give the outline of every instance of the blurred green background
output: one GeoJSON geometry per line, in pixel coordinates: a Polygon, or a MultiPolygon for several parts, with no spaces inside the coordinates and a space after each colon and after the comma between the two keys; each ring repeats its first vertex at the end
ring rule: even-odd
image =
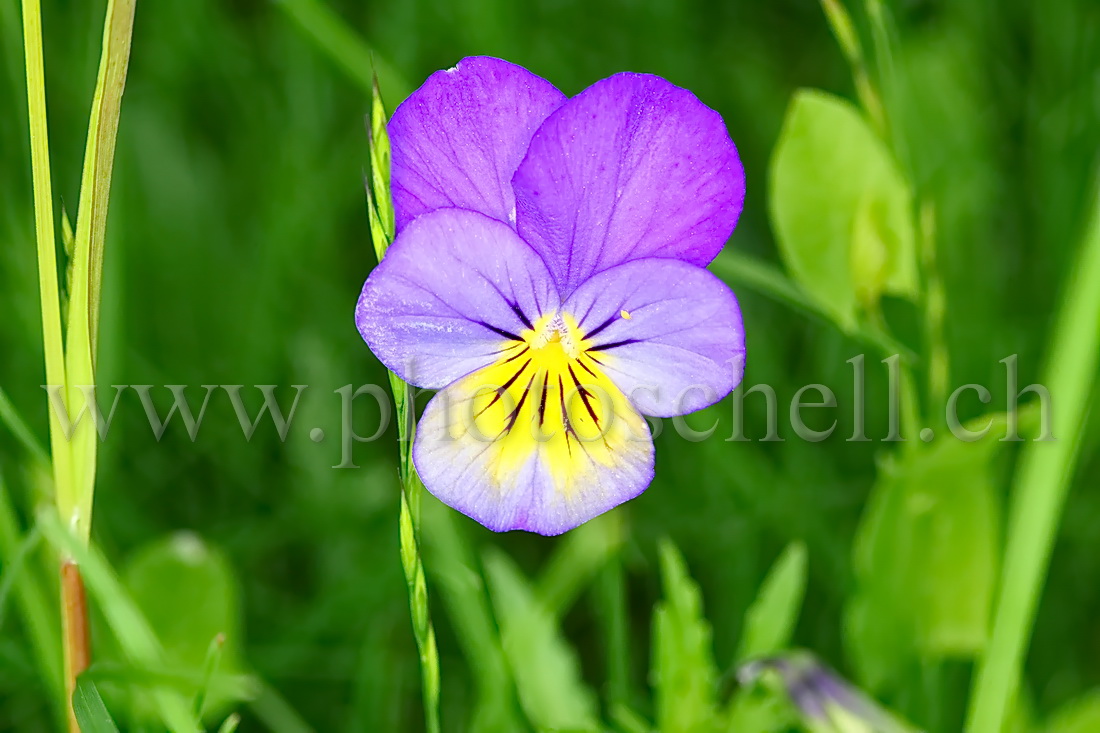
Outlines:
{"type": "MultiPolygon", "coordinates": [[[[225,393],[215,392],[196,441],[176,421],[157,442],[134,392],[124,394],[100,459],[93,538],[121,574],[181,668],[199,669],[214,633],[229,634],[223,670],[253,674],[239,696],[227,682],[212,702],[215,717],[240,709],[245,730],[408,731],[423,729],[419,674],[398,550],[397,449],[392,437],[354,446],[357,469],[339,469],[340,386],[385,382],[385,373],[355,332],[351,309],[374,260],[364,213],[368,90],[339,60],[334,38],[310,24],[312,2],[146,0],[139,4],[118,143],[104,276],[99,384],[191,385],[196,409],[205,384],[273,385],[288,408],[296,385],[307,385],[285,443],[267,419],[247,441],[225,393]],[[315,444],[308,431],[320,425],[331,437],[315,444]]],[[[442,669],[443,730],[535,730],[543,712],[587,698],[569,687],[579,679],[599,697],[608,729],[630,730],[626,717],[637,715],[667,730],[709,730],[673,720],[668,704],[695,705],[687,691],[651,701],[653,606],[670,589],[669,567],[661,578],[658,542],[670,539],[697,583],[712,635],[713,673],[724,674],[744,651],[747,610],[784,547],[805,548],[808,572],[802,611],[786,646],[806,647],[916,725],[937,733],[961,729],[974,658],[984,643],[1016,443],[920,473],[879,440],[887,431],[886,371],[874,346],[746,281],[742,262],[722,257],[714,268],[735,287],[745,314],[749,353],[746,385],[768,383],[778,394],[781,442],[761,442],[766,415],[759,394],[745,400],[746,442],[734,441],[731,399],[687,423],[720,428],[709,440],[685,441],[668,425],[658,441],[658,476],[644,496],[566,539],[493,534],[426,501],[424,555],[442,669]],[[868,508],[908,480],[919,485],[980,484],[978,504],[934,514],[930,530],[912,513],[880,521],[881,536],[859,548],[868,508]],[[824,383],[837,393],[838,430],[824,443],[797,440],[784,413],[799,386],[824,383]],[[867,442],[853,442],[851,357],[867,355],[867,442]],[[496,631],[525,635],[549,640],[500,662],[496,631]],[[529,577],[551,611],[522,608],[529,577]],[[944,626],[915,630],[932,615],[944,626]]],[[[1020,386],[1039,380],[1056,310],[1090,213],[1100,131],[1100,5],[1089,0],[1056,3],[910,0],[887,4],[893,76],[872,64],[891,123],[893,152],[918,201],[935,206],[935,252],[944,288],[948,391],[969,382],[988,386],[994,401],[960,400],[964,419],[1006,409],[1004,357],[1019,354],[1020,386]]],[[[326,3],[376,55],[388,107],[433,72],[473,53],[501,56],[533,70],[570,95],[619,70],[650,71],[688,88],[724,116],[748,173],[747,206],[729,246],[779,276],[781,259],[769,213],[769,168],[792,92],[811,86],[856,100],[852,75],[818,3],[600,0],[333,2],[326,3]]],[[[1080,462],[1051,562],[1014,718],[1020,730],[1044,730],[1053,716],[1100,714],[1085,696],[1100,683],[1100,469],[1096,413],[1080,437],[1080,462]]],[[[19,6],[0,0],[0,384],[42,445],[47,436],[19,6]]],[[[89,106],[98,63],[104,3],[45,0],[43,14],[55,196],[75,213],[89,106]]],[[[0,731],[55,730],[54,696],[14,596],[0,592],[0,731]]],[[[46,490],[37,456],[0,426],[0,474],[17,526],[29,529],[46,490]]],[[[140,674],[118,663],[100,679],[108,706],[124,730],[163,730],[142,700],[140,674]]],[[[884,320],[924,374],[929,363],[920,299],[886,298],[884,320]]],[[[49,553],[38,544],[27,561],[54,609],[49,553]]],[[[97,616],[93,644],[104,665],[119,657],[109,631],[97,616]]],[[[702,674],[710,705],[725,706],[733,684],[702,674]]],[[[365,397],[355,413],[362,434],[372,432],[379,410],[365,397]]],[[[851,10],[870,59],[873,32],[862,6],[851,10]]],[[[920,376],[924,416],[943,413],[920,376]]],[[[163,415],[171,401],[164,389],[152,392],[163,415]]],[[[256,411],[259,391],[246,386],[245,402],[256,411]]]]}

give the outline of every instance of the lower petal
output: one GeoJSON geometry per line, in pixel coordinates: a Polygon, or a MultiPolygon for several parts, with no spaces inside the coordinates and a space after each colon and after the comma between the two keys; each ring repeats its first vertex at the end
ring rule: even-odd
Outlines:
{"type": "Polygon", "coordinates": [[[441,501],[495,531],[521,529],[549,536],[563,533],[642,493],[653,478],[653,446],[647,423],[605,375],[582,370],[560,354],[517,346],[515,352],[445,388],[429,403],[418,425],[413,460],[426,488],[441,501]]]}

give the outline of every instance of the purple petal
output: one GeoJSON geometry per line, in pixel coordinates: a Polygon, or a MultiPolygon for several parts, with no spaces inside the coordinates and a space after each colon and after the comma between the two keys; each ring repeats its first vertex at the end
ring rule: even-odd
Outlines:
{"type": "Polygon", "coordinates": [[[605,377],[580,377],[575,390],[570,383],[571,377],[531,363],[531,349],[523,359],[505,360],[462,379],[438,393],[429,403],[419,423],[413,451],[414,464],[426,488],[441,501],[495,531],[525,530],[545,535],[561,534],[640,494],[652,480],[654,463],[652,442],[647,423],[605,377]]]}
{"type": "Polygon", "coordinates": [[[475,212],[445,208],[420,217],[401,232],[365,284],[356,309],[356,324],[363,338],[383,364],[411,384],[436,389],[494,361],[506,345],[545,312],[558,308],[558,296],[542,260],[507,225],[475,212]]]}
{"type": "Polygon", "coordinates": [[[651,256],[675,258],[703,267],[716,256],[732,232],[743,206],[745,173],[720,115],[700,102],[693,94],[653,75],[623,73],[598,82],[551,114],[536,132],[514,178],[517,230],[543,257],[565,296],[594,273],[631,260],[651,256]]]}
{"type": "Polygon", "coordinates": [[[471,209],[508,223],[514,222],[515,203],[510,181],[537,127],[566,99],[552,84],[516,65],[492,57],[472,57],[461,60],[453,69],[436,72],[397,108],[388,126],[392,149],[392,188],[398,231],[418,215],[440,208],[451,207],[471,209]]]}
{"type": "Polygon", "coordinates": [[[590,354],[594,355],[610,377],[642,413],[662,417],[686,414],[707,406],[726,396],[742,379],[745,356],[744,333],[738,302],[728,287],[707,270],[673,259],[647,258],[618,266],[590,278],[567,299],[562,309],[577,317],[590,354]]]}

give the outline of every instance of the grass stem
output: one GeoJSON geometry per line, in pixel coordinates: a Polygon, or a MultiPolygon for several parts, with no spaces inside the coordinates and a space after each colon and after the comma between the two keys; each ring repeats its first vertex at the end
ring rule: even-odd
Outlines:
{"type": "Polygon", "coordinates": [[[1014,480],[1005,552],[991,638],[979,666],[972,693],[966,731],[970,733],[1000,733],[1015,698],[1022,674],[1022,666],[1070,482],[1076,466],[1085,419],[1100,360],[1100,237],[1100,190],[1096,191],[1090,224],[1071,272],[1056,321],[1043,381],[1054,401],[1052,415],[1054,440],[1034,440],[1023,447],[1014,480]]]}

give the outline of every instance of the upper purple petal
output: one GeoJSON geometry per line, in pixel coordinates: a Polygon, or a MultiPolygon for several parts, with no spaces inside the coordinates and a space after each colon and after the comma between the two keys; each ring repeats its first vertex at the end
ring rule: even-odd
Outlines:
{"type": "Polygon", "coordinates": [[[476,212],[457,209],[442,209],[419,217],[401,232],[366,282],[356,308],[356,324],[366,343],[385,366],[415,386],[437,389],[495,360],[505,340],[519,333],[542,314],[559,306],[555,287],[542,261],[508,226],[476,212]]]}
{"type": "Polygon", "coordinates": [[[664,417],[686,414],[710,405],[724,397],[742,380],[745,358],[744,330],[738,303],[729,288],[708,270],[674,259],[648,258],[616,266],[589,279],[566,300],[562,309],[573,314],[604,371],[643,414],[664,417]]]}
{"type": "Polygon", "coordinates": [[[452,69],[436,72],[398,107],[387,127],[392,147],[392,190],[398,231],[419,215],[439,208],[454,207],[474,210],[501,221],[513,223],[515,203],[510,181],[536,129],[566,98],[548,82],[517,65],[491,57],[464,58],[452,69]]]}
{"type": "Polygon", "coordinates": [[[744,173],[737,151],[719,114],[699,101],[692,93],[653,75],[622,73],[596,83],[552,112],[536,133],[512,180],[516,202],[516,224],[520,235],[540,253],[565,296],[593,274],[622,263],[644,257],[668,257],[704,267],[717,255],[733,230],[742,209],[744,194],[744,173]]]}

